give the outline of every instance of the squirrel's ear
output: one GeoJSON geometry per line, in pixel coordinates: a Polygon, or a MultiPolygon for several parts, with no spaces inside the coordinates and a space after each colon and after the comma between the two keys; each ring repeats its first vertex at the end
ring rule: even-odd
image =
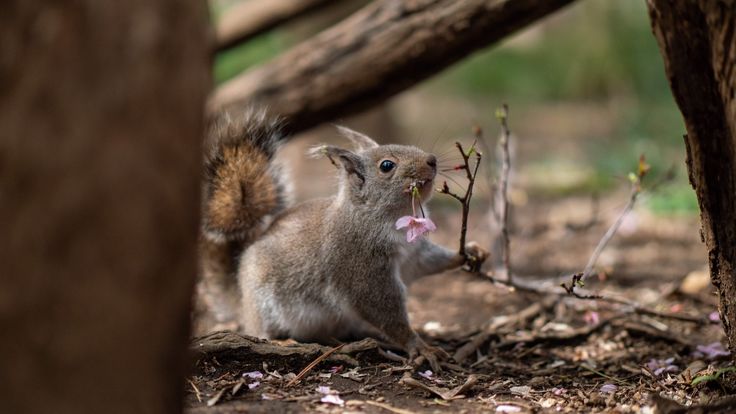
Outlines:
{"type": "Polygon", "coordinates": [[[365,170],[363,162],[360,156],[350,151],[331,145],[320,145],[313,148],[308,152],[313,156],[327,156],[334,165],[339,168],[343,168],[347,172],[348,178],[351,184],[360,190],[365,182],[365,170]]]}
{"type": "Polygon", "coordinates": [[[349,139],[356,147],[358,151],[361,151],[380,146],[379,144],[372,139],[366,135],[356,131],[344,126],[336,125],[336,127],[340,133],[345,137],[349,139]]]}

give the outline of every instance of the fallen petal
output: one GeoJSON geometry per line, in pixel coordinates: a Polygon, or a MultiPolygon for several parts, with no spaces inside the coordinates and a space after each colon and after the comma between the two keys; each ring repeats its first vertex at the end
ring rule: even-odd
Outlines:
{"type": "Polygon", "coordinates": [[[617,386],[613,384],[608,383],[603,385],[602,385],[600,389],[600,392],[605,393],[614,393],[617,389],[618,388],[617,386]]]}
{"type": "Polygon", "coordinates": [[[594,325],[598,325],[600,322],[600,316],[598,312],[592,311],[587,311],[584,315],[583,319],[586,323],[586,324],[594,326],[594,325]]]}
{"type": "Polygon", "coordinates": [[[531,392],[532,391],[531,387],[527,386],[517,386],[515,387],[511,387],[510,389],[511,393],[520,395],[524,396],[528,396],[531,392]]]}
{"type": "Polygon", "coordinates": [[[496,408],[496,412],[501,413],[514,413],[521,412],[521,407],[510,405],[505,404],[503,405],[498,405],[496,408]]]}
{"type": "Polygon", "coordinates": [[[333,394],[337,393],[328,386],[318,386],[316,389],[317,392],[321,394],[327,394],[325,395],[333,394]]]}
{"type": "Polygon", "coordinates": [[[730,356],[730,351],[726,350],[720,342],[715,342],[705,345],[699,345],[696,347],[696,351],[706,356],[710,359],[714,359],[720,356],[730,356]]]}
{"type": "Polygon", "coordinates": [[[564,388],[559,388],[555,387],[554,389],[553,387],[553,394],[557,396],[559,396],[564,394],[568,391],[564,388]]]}
{"type": "Polygon", "coordinates": [[[344,400],[342,400],[338,395],[332,394],[328,394],[330,395],[326,395],[320,399],[321,402],[331,404],[337,405],[341,406],[344,405],[344,400]]]}
{"type": "Polygon", "coordinates": [[[419,375],[424,378],[430,380],[432,379],[433,373],[431,370],[427,370],[423,372],[418,372],[418,376],[419,375]]]}

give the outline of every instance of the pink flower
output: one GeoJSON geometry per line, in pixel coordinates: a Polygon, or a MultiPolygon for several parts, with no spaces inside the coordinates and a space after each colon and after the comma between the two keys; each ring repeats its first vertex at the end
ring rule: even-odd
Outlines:
{"type": "Polygon", "coordinates": [[[430,218],[419,218],[411,216],[403,216],[396,221],[396,229],[402,229],[408,226],[406,238],[407,242],[411,243],[415,241],[426,232],[435,231],[436,227],[430,218]]]}

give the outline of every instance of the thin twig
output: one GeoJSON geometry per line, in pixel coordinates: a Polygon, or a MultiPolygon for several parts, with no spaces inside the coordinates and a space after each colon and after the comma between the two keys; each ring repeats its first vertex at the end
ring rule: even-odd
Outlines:
{"type": "MultiPolygon", "coordinates": [[[[584,282],[591,276],[594,267],[600,255],[605,248],[619,229],[625,218],[633,209],[638,197],[642,190],[642,182],[647,173],[649,172],[650,166],[646,163],[644,155],[641,155],[638,163],[637,172],[630,174],[631,187],[630,196],[628,202],[615,221],[608,229],[597,245],[590,257],[582,273],[578,273],[572,276],[571,282],[569,286],[563,283],[561,286],[568,294],[576,296],[573,292],[577,286],[584,286],[584,282]]],[[[580,299],[601,299],[598,297],[586,298],[585,296],[580,299]]]]}
{"type": "Polygon", "coordinates": [[[602,372],[591,367],[586,364],[580,364],[580,368],[581,367],[593,373],[602,377],[626,386],[630,385],[631,384],[627,382],[618,378],[611,376],[602,372]]]}
{"type": "MultiPolygon", "coordinates": [[[[643,155],[639,158],[638,172],[630,175],[632,189],[628,202],[616,220],[610,227],[599,242],[582,272],[571,275],[571,285],[561,284],[565,292],[551,290],[547,287],[519,284],[514,281],[510,261],[510,243],[508,229],[508,179],[511,167],[509,149],[510,132],[507,121],[509,108],[505,105],[495,113],[502,126],[502,135],[500,141],[502,156],[502,166],[499,185],[499,192],[502,202],[502,216],[498,218],[502,226],[503,248],[503,264],[506,271],[506,280],[496,279],[490,272],[482,273],[477,268],[468,270],[472,273],[479,274],[494,282],[515,290],[543,295],[570,296],[583,300],[593,300],[626,307],[626,312],[694,323],[709,323],[707,318],[657,311],[625,299],[575,291],[576,286],[582,286],[591,273],[600,255],[618,230],[627,214],[632,210],[642,189],[641,182],[650,169],[643,155]]],[[[467,191],[465,197],[451,193],[446,183],[440,191],[453,197],[463,204],[463,224],[461,235],[461,252],[463,251],[467,220],[468,201],[471,191],[467,191]]],[[[472,186],[478,166],[471,175],[468,157],[458,142],[456,145],[463,157],[464,164],[455,168],[465,170],[472,190],[472,186]]],[[[475,349],[487,340],[489,332],[485,331],[465,345],[468,349],[475,349]]],[[[482,131],[476,126],[476,141],[482,141],[482,131]]],[[[458,355],[459,359],[466,357],[464,352],[458,355]]],[[[669,172],[665,180],[670,179],[673,173],[669,172]]],[[[478,154],[478,164],[480,161],[480,154],[478,154]]]]}
{"type": "Polygon", "coordinates": [[[508,184],[511,166],[509,146],[511,135],[508,125],[508,105],[503,103],[503,106],[497,110],[496,115],[501,123],[502,129],[502,135],[500,140],[500,144],[502,155],[502,166],[499,187],[499,191],[502,198],[502,216],[501,218],[503,246],[503,264],[508,282],[512,282],[512,271],[510,263],[510,243],[508,227],[509,206],[508,195],[508,184]]]}
{"type": "Polygon", "coordinates": [[[194,383],[194,382],[189,379],[187,379],[187,380],[191,386],[195,393],[195,395],[199,403],[200,402],[201,404],[202,400],[201,397],[201,393],[197,386],[194,383]]]}
{"type": "MultiPolygon", "coordinates": [[[[509,282],[504,279],[496,279],[489,273],[476,272],[493,283],[505,286],[509,288],[523,292],[544,295],[569,296],[583,300],[595,300],[600,302],[625,306],[629,308],[629,313],[659,317],[665,319],[677,320],[685,322],[700,324],[716,323],[718,322],[711,322],[708,318],[654,310],[632,301],[623,298],[606,296],[598,294],[582,293],[578,291],[556,291],[549,288],[549,286],[532,286],[515,282],[509,282]]],[[[581,273],[572,276],[573,280],[581,275],[581,273]]]]}
{"type": "Polygon", "coordinates": [[[286,387],[290,387],[298,382],[312,369],[317,365],[323,361],[332,354],[342,348],[345,344],[343,343],[327,351],[317,358],[303,369],[298,375],[286,384],[286,387]]]}
{"type": "MultiPolygon", "coordinates": [[[[460,239],[458,252],[462,256],[467,258],[465,247],[466,246],[467,224],[469,213],[470,202],[472,197],[473,188],[481,161],[482,155],[476,148],[477,139],[473,143],[467,153],[460,143],[456,142],[455,146],[461,155],[464,162],[453,169],[465,171],[466,177],[468,181],[468,185],[463,196],[461,196],[451,191],[445,181],[442,186],[438,191],[441,193],[446,194],[454,198],[460,202],[462,206],[462,217],[460,239]],[[472,165],[471,158],[475,154],[475,166],[472,165]]],[[[469,263],[471,269],[475,269],[479,264],[473,263],[469,263]]]]}
{"type": "Polygon", "coordinates": [[[615,221],[609,228],[599,242],[594,251],[591,255],[588,262],[585,267],[581,279],[583,282],[589,278],[594,267],[601,254],[620,227],[626,217],[632,210],[640,193],[638,186],[634,185],[632,188],[628,202],[615,221]]]}

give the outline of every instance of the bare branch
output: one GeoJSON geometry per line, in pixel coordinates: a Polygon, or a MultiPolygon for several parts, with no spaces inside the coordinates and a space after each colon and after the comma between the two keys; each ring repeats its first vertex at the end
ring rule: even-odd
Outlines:
{"type": "Polygon", "coordinates": [[[632,210],[637,200],[640,190],[637,186],[633,186],[628,202],[615,221],[609,228],[599,242],[589,259],[580,278],[583,282],[589,278],[594,267],[600,255],[618,230],[626,217],[632,210]]]}
{"type": "MultiPolygon", "coordinates": [[[[605,248],[619,229],[625,218],[633,209],[638,197],[642,190],[642,181],[649,171],[650,167],[646,162],[643,154],[639,159],[637,173],[630,173],[631,189],[630,196],[628,202],[615,221],[608,229],[597,245],[590,257],[583,272],[573,275],[569,286],[563,283],[561,286],[567,293],[572,295],[576,286],[583,286],[585,281],[589,278],[594,267],[600,255],[605,248]]],[[[668,174],[665,179],[670,175],[668,174]]]]}
{"type": "Polygon", "coordinates": [[[321,362],[328,358],[332,354],[341,349],[345,345],[344,343],[336,346],[323,353],[303,369],[299,373],[299,374],[286,384],[286,387],[289,387],[299,382],[307,373],[321,362]]]}
{"type": "MultiPolygon", "coordinates": [[[[486,278],[493,283],[505,286],[511,289],[522,292],[531,293],[548,296],[552,294],[563,298],[567,296],[582,300],[594,300],[599,302],[625,306],[624,312],[659,317],[661,318],[701,324],[711,324],[716,323],[705,317],[692,316],[675,313],[657,311],[646,307],[634,301],[618,297],[605,296],[600,294],[595,294],[587,292],[581,293],[581,289],[569,291],[567,286],[564,291],[557,291],[550,288],[551,286],[537,284],[533,285],[524,283],[515,282],[510,282],[504,279],[495,279],[492,274],[477,272],[477,274],[486,278]]],[[[573,277],[583,275],[581,273],[571,276],[573,277]]]]}
{"type": "Polygon", "coordinates": [[[225,12],[216,26],[216,51],[220,52],[245,42],[282,24],[334,2],[334,0],[251,0],[241,2],[225,12]]]}
{"type": "MultiPolygon", "coordinates": [[[[449,195],[459,201],[462,206],[462,212],[459,254],[467,258],[465,246],[466,246],[467,223],[469,214],[470,203],[476,178],[481,161],[482,155],[476,148],[477,138],[466,153],[459,141],[455,144],[464,162],[456,168],[465,172],[468,183],[464,195],[460,196],[450,191],[446,182],[443,183],[443,187],[437,190],[441,193],[449,195]],[[471,158],[474,154],[475,164],[473,167],[471,158]]],[[[471,269],[478,270],[479,263],[468,263],[471,269]]]]}
{"type": "Polygon", "coordinates": [[[351,114],[382,101],[431,76],[477,50],[492,44],[573,2],[575,0],[425,0],[411,1],[377,0],[331,28],[298,45],[269,62],[228,81],[215,91],[209,103],[209,112],[230,111],[237,113],[250,106],[268,107],[273,114],[282,116],[287,122],[287,133],[294,133],[335,118],[351,114]]]}
{"type": "Polygon", "coordinates": [[[502,199],[501,224],[502,224],[503,254],[503,263],[506,276],[510,284],[512,281],[512,271],[510,263],[510,243],[508,225],[509,208],[508,193],[508,184],[511,166],[509,146],[511,135],[508,125],[508,104],[503,104],[502,108],[498,109],[496,115],[501,123],[502,129],[500,144],[502,155],[502,166],[499,187],[499,192],[502,199]]]}

